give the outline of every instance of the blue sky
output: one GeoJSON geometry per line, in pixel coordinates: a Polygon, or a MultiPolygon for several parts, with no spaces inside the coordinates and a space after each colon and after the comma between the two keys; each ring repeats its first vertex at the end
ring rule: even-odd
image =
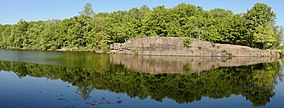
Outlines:
{"type": "Polygon", "coordinates": [[[166,7],[172,7],[176,6],[180,3],[187,3],[203,7],[203,9],[208,10],[216,8],[221,8],[231,10],[235,13],[244,13],[249,9],[253,7],[256,2],[264,3],[271,7],[272,7],[273,11],[277,14],[277,25],[284,25],[284,1],[278,0],[242,0],[244,1],[238,0],[107,0],[49,0],[2,0],[0,3],[0,24],[12,24],[16,23],[21,19],[28,21],[46,20],[51,19],[60,19],[69,18],[73,16],[78,15],[79,11],[81,11],[85,3],[90,3],[93,5],[93,9],[96,13],[101,12],[110,12],[118,10],[126,10],[130,9],[134,7],[140,7],[144,4],[150,7],[150,8],[155,7],[159,5],[163,5],[166,7]]]}

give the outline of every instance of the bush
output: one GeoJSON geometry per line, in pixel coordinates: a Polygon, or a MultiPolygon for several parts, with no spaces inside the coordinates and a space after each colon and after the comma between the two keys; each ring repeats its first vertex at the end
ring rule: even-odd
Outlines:
{"type": "Polygon", "coordinates": [[[191,38],[187,37],[185,37],[183,41],[184,47],[189,47],[191,43],[191,38]]]}

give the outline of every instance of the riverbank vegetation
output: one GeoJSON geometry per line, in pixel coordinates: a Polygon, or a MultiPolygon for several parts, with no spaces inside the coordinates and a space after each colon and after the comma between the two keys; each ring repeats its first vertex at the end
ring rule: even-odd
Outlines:
{"type": "Polygon", "coordinates": [[[277,26],[275,21],[276,15],[269,6],[265,4],[257,3],[245,13],[236,14],[229,10],[222,9],[204,10],[201,7],[183,3],[173,8],[166,8],[163,6],[154,7],[152,10],[145,5],[139,8],[135,8],[125,11],[117,11],[109,13],[106,12],[96,13],[92,10],[92,4],[87,3],[78,16],[76,16],[62,20],[34,21],[28,22],[21,19],[17,24],[7,25],[0,25],[0,47],[7,49],[22,49],[55,50],[59,49],[63,50],[84,51],[107,51],[109,48],[109,44],[116,42],[124,42],[128,39],[131,38],[147,36],[184,37],[189,37],[219,43],[242,45],[258,48],[265,49],[275,48],[279,46],[283,29],[277,26]]]}

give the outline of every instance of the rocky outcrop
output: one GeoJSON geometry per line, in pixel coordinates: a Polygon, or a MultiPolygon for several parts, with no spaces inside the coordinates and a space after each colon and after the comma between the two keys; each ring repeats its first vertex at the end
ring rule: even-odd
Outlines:
{"type": "Polygon", "coordinates": [[[184,56],[205,57],[253,57],[280,57],[280,56],[279,52],[272,50],[263,50],[255,48],[253,48],[245,46],[235,45],[225,44],[213,43],[206,41],[202,41],[197,39],[191,38],[188,46],[184,46],[184,38],[178,37],[140,37],[142,38],[138,38],[130,39],[124,43],[115,43],[109,46],[111,50],[110,53],[128,54],[149,55],[169,55],[184,56]]]}

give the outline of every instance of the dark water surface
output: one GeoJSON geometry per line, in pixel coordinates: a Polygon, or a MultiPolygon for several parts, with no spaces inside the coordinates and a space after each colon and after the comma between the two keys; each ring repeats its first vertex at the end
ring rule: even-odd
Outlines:
{"type": "Polygon", "coordinates": [[[0,50],[0,108],[92,108],[96,107],[103,108],[146,108],[161,107],[165,108],[186,107],[210,107],[214,108],[223,107],[232,107],[236,108],[253,107],[269,107],[273,108],[278,107],[284,107],[284,95],[283,68],[282,59],[276,60],[269,58],[214,58],[159,56],[144,56],[116,55],[98,54],[83,52],[58,52],[36,51],[0,50]]]}

